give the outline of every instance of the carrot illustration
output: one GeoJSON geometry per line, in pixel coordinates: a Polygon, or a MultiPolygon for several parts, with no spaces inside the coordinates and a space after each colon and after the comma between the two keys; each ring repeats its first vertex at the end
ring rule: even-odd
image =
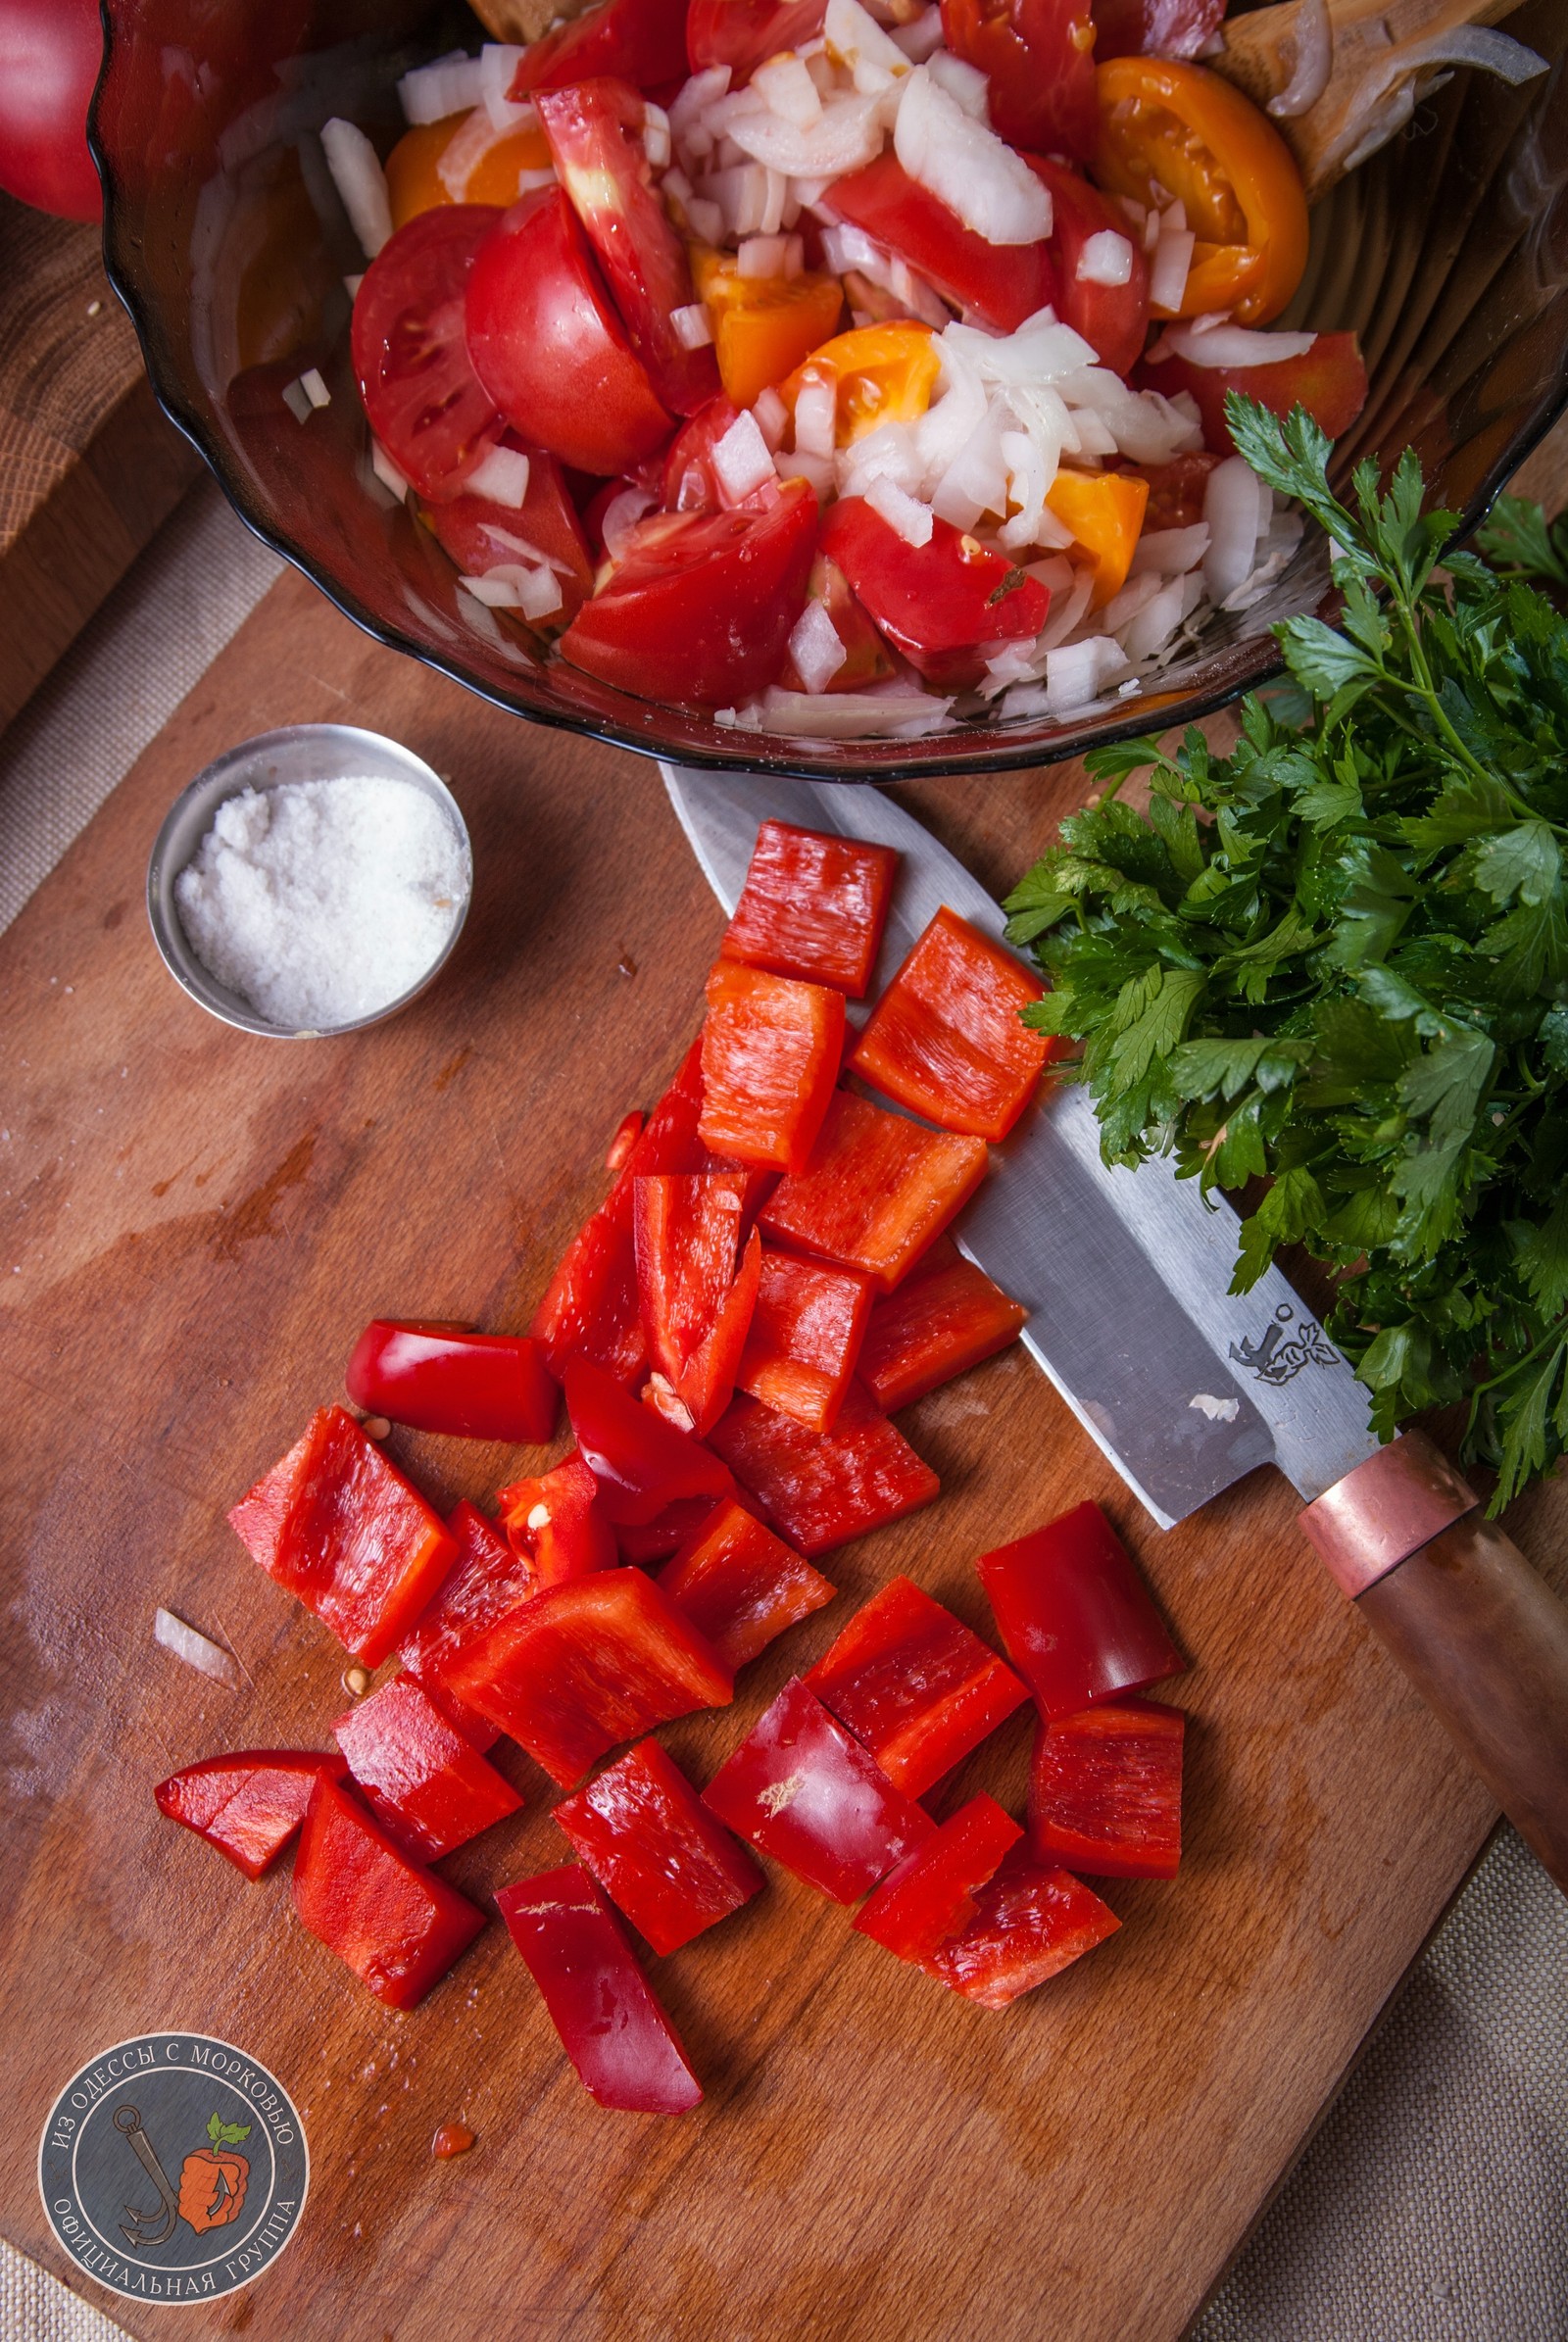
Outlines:
{"type": "Polygon", "coordinates": [[[234,2151],[250,2134],[250,2125],[224,2123],[215,2111],[206,2126],[210,2146],[190,2152],[180,2169],[178,2214],[200,2234],[235,2220],[243,2205],[249,2174],[249,2159],[234,2151]]]}

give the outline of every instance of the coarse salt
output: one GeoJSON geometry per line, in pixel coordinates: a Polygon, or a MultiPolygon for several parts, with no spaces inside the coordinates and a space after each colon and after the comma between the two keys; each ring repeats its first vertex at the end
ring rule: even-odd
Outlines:
{"type": "Polygon", "coordinates": [[[466,846],[439,805],[411,782],[388,777],[347,777],[244,790],[223,803],[173,891],[189,944],[209,972],[271,1023],[292,1031],[328,1029],[373,1015],[414,988],[441,955],[462,913],[468,883],[466,846]]]}

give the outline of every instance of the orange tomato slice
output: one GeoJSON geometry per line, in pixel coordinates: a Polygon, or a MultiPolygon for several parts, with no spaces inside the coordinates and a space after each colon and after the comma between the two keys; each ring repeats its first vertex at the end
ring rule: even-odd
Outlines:
{"type": "MultiPolygon", "coordinates": [[[[386,160],[385,171],[394,229],[428,210],[457,202],[440,175],[440,165],[449,145],[471,118],[467,115],[454,115],[432,123],[416,126],[405,133],[386,160]]],[[[463,201],[506,207],[516,201],[521,172],[550,167],[550,149],[541,129],[526,127],[509,133],[491,146],[467,176],[463,201]]]]}
{"type": "Polygon", "coordinates": [[[1123,473],[1093,474],[1059,471],[1045,499],[1049,510],[1070,530],[1077,543],[1094,558],[1095,580],[1090,607],[1102,609],[1124,585],[1142,527],[1150,491],[1146,479],[1123,473]]]}
{"type": "Polygon", "coordinates": [[[764,389],[782,383],[834,329],[843,312],[843,293],[836,277],[807,272],[793,278],[749,278],[741,275],[732,257],[698,247],[691,254],[695,285],[710,314],[723,389],[738,408],[750,408],[764,389]]]}
{"type": "Polygon", "coordinates": [[[791,410],[808,376],[832,381],[836,390],[836,445],[846,447],[887,422],[912,422],[926,412],[940,371],[940,360],[932,328],[915,320],[895,320],[854,328],[815,348],[782,389],[791,410]]]}

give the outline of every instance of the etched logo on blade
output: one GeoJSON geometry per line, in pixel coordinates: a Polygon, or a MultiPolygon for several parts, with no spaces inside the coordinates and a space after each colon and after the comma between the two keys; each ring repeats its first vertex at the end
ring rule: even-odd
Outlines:
{"type": "Polygon", "coordinates": [[[39,2186],[47,2218],[63,2249],[95,2281],[127,2298],[172,2306],[218,2298],[253,2281],[273,2263],[298,2227],[308,2188],[309,2155],[301,2119],[284,2089],[268,2068],[229,2043],[191,2032],[157,2032],[119,2044],[88,2062],[69,2081],[51,2110],[39,2147],[39,2186]]]}
{"type": "Polygon", "coordinates": [[[1295,1310],[1287,1303],[1281,1303],[1259,1342],[1233,1342],[1228,1348],[1230,1359],[1250,1369],[1259,1381],[1276,1387],[1284,1385],[1308,1366],[1333,1367],[1341,1363],[1340,1356],[1315,1321],[1306,1318],[1297,1323],[1295,1310]],[[1296,1331],[1287,1335],[1286,1328],[1295,1324],[1296,1331]]]}

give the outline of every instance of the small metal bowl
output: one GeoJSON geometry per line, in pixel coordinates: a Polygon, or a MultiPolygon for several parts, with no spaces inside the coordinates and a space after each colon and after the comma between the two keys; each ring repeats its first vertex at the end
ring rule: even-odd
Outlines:
{"type": "Polygon", "coordinates": [[[147,909],[154,940],[167,967],[192,1000],[228,1025],[268,1038],[313,1039],[357,1031],[396,1015],[428,987],[447,960],[462,931],[471,899],[472,861],[467,830],[456,801],[438,774],[398,742],[353,726],[316,724],[287,726],[236,745],[198,775],[176,799],[160,829],[147,869],[147,909]],[[408,781],[440,805],[462,845],[465,864],[464,890],[446,946],[416,985],[372,1014],[332,1026],[299,1029],[270,1022],[210,974],[189,944],[173,895],[176,878],[195,855],[221,804],[248,788],[267,790],[283,784],[334,779],[353,775],[408,781]]]}

